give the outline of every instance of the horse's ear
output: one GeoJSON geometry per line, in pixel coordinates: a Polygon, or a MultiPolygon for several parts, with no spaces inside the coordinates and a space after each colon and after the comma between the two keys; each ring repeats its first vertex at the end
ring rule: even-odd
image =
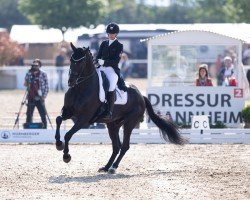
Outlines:
{"type": "Polygon", "coordinates": [[[74,53],[76,51],[76,47],[74,46],[72,42],[70,42],[71,47],[74,53]]]}
{"type": "Polygon", "coordinates": [[[89,51],[89,46],[85,49],[89,51]]]}

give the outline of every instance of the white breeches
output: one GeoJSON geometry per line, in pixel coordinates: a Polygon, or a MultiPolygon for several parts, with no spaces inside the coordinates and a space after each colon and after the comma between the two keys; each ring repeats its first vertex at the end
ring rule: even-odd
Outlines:
{"type": "Polygon", "coordinates": [[[99,69],[105,73],[110,83],[109,91],[114,91],[117,83],[118,81],[118,75],[117,75],[112,67],[105,67],[101,66],[99,69]]]}

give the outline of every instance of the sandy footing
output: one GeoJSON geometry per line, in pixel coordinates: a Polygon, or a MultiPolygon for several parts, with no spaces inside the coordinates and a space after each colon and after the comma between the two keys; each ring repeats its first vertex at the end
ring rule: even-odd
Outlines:
{"type": "Polygon", "coordinates": [[[136,200],[155,199],[159,200],[166,199],[194,199],[211,200],[234,199],[245,200],[250,199],[250,145],[188,145],[181,147],[170,145],[132,145],[122,161],[115,175],[97,172],[98,168],[106,164],[111,153],[111,145],[70,145],[70,153],[72,157],[71,162],[67,164],[62,161],[62,153],[56,150],[54,145],[9,145],[2,144],[0,147],[0,166],[1,170],[0,177],[0,195],[1,199],[56,199],[64,200],[73,199],[126,199],[136,200]]]}

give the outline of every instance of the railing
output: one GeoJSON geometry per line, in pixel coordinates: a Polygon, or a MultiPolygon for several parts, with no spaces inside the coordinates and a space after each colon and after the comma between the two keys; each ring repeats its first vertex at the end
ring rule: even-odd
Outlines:
{"type": "MultiPolygon", "coordinates": [[[[228,144],[239,143],[250,144],[250,129],[216,129],[204,130],[202,135],[199,130],[183,129],[181,131],[181,135],[189,140],[188,144],[189,143],[200,144],[228,144]]],[[[5,143],[55,143],[54,134],[55,136],[55,130],[33,129],[27,129],[25,130],[0,130],[0,142],[5,143]]],[[[71,143],[111,143],[108,133],[108,129],[81,129],[71,138],[71,143]]],[[[166,143],[161,137],[158,129],[153,128],[151,129],[134,129],[131,138],[131,143],[137,143],[150,144],[155,143],[159,144],[166,143]]],[[[61,135],[62,141],[66,132],[66,131],[61,131],[61,135]]],[[[122,131],[124,130],[120,130],[120,135],[121,141],[123,136],[122,131]]]]}
{"type": "MultiPolygon", "coordinates": [[[[4,67],[0,67],[0,89],[24,89],[23,83],[24,83],[25,74],[27,73],[30,68],[30,66],[6,66],[4,67]]],[[[49,84],[49,86],[51,90],[55,90],[59,79],[59,71],[62,71],[62,82],[65,89],[69,88],[68,87],[67,85],[69,68],[68,66],[61,67],[49,66],[45,66],[41,68],[41,69],[47,73],[49,84]]],[[[145,74],[147,70],[146,63],[147,65],[147,60],[130,60],[131,66],[135,64],[145,64],[145,74]]],[[[138,74],[133,76],[137,77],[140,77],[140,72],[138,72],[138,74]]],[[[135,69],[137,68],[133,69],[133,73],[137,73],[135,69]]]]}

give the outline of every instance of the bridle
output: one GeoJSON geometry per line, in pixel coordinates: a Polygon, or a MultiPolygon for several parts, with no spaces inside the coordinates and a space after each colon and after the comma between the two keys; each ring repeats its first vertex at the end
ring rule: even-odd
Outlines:
{"type": "Polygon", "coordinates": [[[69,75],[77,76],[76,80],[73,86],[71,87],[74,87],[87,80],[96,74],[94,69],[93,71],[90,75],[86,76],[82,76],[84,68],[86,67],[86,55],[81,57],[82,58],[76,59],[72,56],[74,55],[72,54],[70,59],[72,63],[73,60],[74,64],[75,64],[79,62],[83,62],[84,67],[83,65],[82,70],[80,73],[74,72],[70,69],[69,71],[69,75]]]}

